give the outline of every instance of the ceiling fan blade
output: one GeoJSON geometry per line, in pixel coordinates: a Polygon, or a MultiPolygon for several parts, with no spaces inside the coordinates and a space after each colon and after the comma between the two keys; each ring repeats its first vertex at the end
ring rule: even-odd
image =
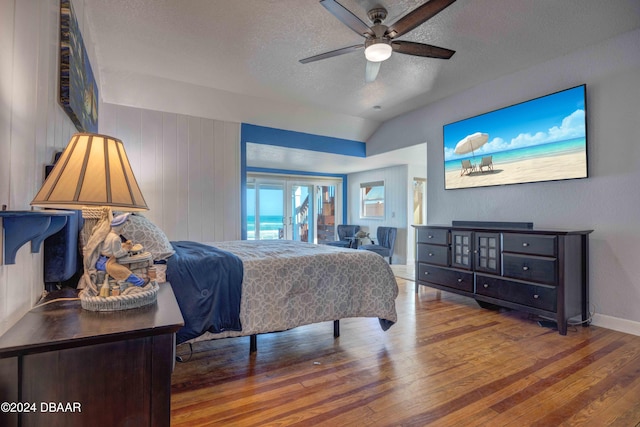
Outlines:
{"type": "Polygon", "coordinates": [[[367,61],[365,71],[365,82],[368,83],[372,82],[376,79],[382,62],[377,62],[367,61]]]}
{"type": "Polygon", "coordinates": [[[370,37],[374,36],[373,31],[361,20],[351,12],[340,4],[334,0],[321,0],[320,3],[332,14],[339,20],[355,32],[364,37],[370,37]]]}
{"type": "Polygon", "coordinates": [[[303,64],[333,57],[353,52],[364,48],[364,44],[360,44],[339,49],[327,52],[317,55],[299,60],[299,62],[303,64]]]}
{"type": "Polygon", "coordinates": [[[417,56],[426,57],[445,59],[448,59],[452,57],[455,51],[448,49],[431,45],[421,43],[406,41],[394,40],[391,44],[393,51],[399,53],[417,56]]]}
{"type": "Polygon", "coordinates": [[[396,38],[410,31],[428,20],[456,1],[457,0],[430,0],[407,14],[394,23],[389,26],[386,32],[386,35],[391,38],[396,38]]]}

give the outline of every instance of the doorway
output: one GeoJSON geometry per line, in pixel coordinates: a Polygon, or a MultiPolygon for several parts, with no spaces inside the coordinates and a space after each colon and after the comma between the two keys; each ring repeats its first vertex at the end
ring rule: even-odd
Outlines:
{"type": "Polygon", "coordinates": [[[247,212],[247,240],[273,240],[277,239],[292,240],[314,243],[323,243],[334,240],[336,228],[336,218],[342,218],[342,206],[340,194],[343,180],[334,178],[281,176],[264,174],[247,174],[246,200],[247,212]]]}
{"type": "Polygon", "coordinates": [[[426,224],[426,178],[413,177],[413,224],[418,225],[422,225],[426,224]]]}

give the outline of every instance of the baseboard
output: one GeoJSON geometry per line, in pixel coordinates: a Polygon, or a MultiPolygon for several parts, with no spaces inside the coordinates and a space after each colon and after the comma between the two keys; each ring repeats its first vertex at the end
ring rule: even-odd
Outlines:
{"type": "Polygon", "coordinates": [[[640,322],[633,321],[600,314],[594,314],[591,324],[597,326],[613,330],[638,336],[640,336],[640,322]]]}

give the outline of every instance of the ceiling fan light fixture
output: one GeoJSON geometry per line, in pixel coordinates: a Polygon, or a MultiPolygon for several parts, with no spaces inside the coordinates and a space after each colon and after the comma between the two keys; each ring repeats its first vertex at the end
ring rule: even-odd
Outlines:
{"type": "Polygon", "coordinates": [[[389,39],[380,38],[376,38],[366,43],[367,45],[365,49],[365,56],[368,61],[375,62],[381,62],[387,60],[391,56],[392,52],[392,48],[389,39]]]}

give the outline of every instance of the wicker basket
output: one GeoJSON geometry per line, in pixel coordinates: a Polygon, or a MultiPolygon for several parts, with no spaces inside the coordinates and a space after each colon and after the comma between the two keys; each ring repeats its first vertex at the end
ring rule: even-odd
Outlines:
{"type": "Polygon", "coordinates": [[[159,288],[157,282],[152,281],[143,288],[140,288],[139,292],[123,295],[105,297],[88,295],[87,292],[81,292],[80,299],[82,308],[91,311],[115,311],[131,309],[140,307],[154,303],[157,299],[157,295],[159,288]]]}

